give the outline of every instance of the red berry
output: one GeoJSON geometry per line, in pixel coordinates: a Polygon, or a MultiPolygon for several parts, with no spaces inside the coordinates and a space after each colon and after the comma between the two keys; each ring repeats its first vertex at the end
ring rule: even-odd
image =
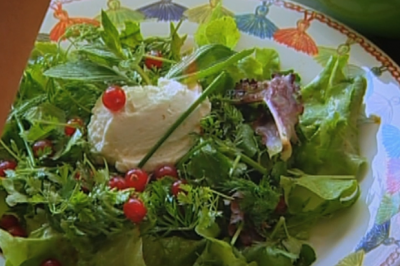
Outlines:
{"type": "Polygon", "coordinates": [[[17,166],[17,163],[13,161],[2,161],[0,164],[0,175],[1,177],[5,177],[6,175],[5,171],[8,170],[15,170],[17,166]]]}
{"type": "MultiPolygon", "coordinates": [[[[162,67],[163,63],[163,61],[155,59],[156,58],[147,58],[146,57],[145,62],[146,67],[150,69],[154,67],[154,68],[158,68],[158,69],[162,67]]],[[[162,57],[162,55],[160,51],[151,51],[147,54],[153,57],[162,57]]]]}
{"type": "Polygon", "coordinates": [[[7,214],[6,214],[2,216],[0,220],[0,228],[6,230],[7,230],[14,226],[18,226],[19,225],[19,221],[17,217],[13,215],[7,214]]]}
{"type": "Polygon", "coordinates": [[[125,105],[126,101],[126,96],[124,91],[121,87],[117,86],[110,86],[104,93],[102,97],[102,101],[104,106],[111,111],[114,112],[120,111],[125,105]]]}
{"type": "Polygon", "coordinates": [[[62,264],[57,260],[53,259],[49,259],[47,260],[43,262],[42,262],[41,266],[62,266],[62,264]]]}
{"type": "Polygon", "coordinates": [[[184,192],[180,187],[181,184],[187,184],[186,180],[178,180],[174,182],[171,187],[171,191],[174,196],[177,196],[179,192],[184,192]]]}
{"type": "Polygon", "coordinates": [[[7,230],[12,236],[17,237],[27,237],[27,234],[24,228],[23,229],[20,225],[17,225],[13,226],[7,230]]]}
{"type": "Polygon", "coordinates": [[[38,157],[45,156],[43,155],[51,156],[53,153],[53,146],[51,141],[49,140],[41,140],[34,143],[32,148],[35,156],[38,157]]]}
{"type": "Polygon", "coordinates": [[[127,219],[128,219],[135,223],[139,223],[143,220],[147,213],[147,210],[144,204],[141,200],[135,198],[131,198],[124,204],[123,209],[124,213],[127,219]]]}
{"type": "Polygon", "coordinates": [[[75,131],[76,133],[77,128],[81,127],[85,124],[84,123],[80,118],[73,118],[68,121],[67,124],[71,126],[66,126],[64,130],[65,134],[65,135],[70,136],[74,135],[75,131]]]}
{"type": "Polygon", "coordinates": [[[283,196],[281,196],[280,200],[277,205],[275,209],[275,213],[281,215],[285,213],[287,209],[287,206],[285,200],[283,196]]]}
{"type": "Polygon", "coordinates": [[[153,173],[155,179],[160,179],[166,176],[175,177],[173,178],[178,178],[178,174],[177,170],[174,166],[170,165],[164,165],[157,168],[156,169],[153,173]]]}
{"type": "Polygon", "coordinates": [[[118,190],[123,190],[127,188],[126,180],[124,178],[117,176],[116,177],[112,177],[109,181],[109,186],[111,189],[116,188],[118,190]]]}
{"type": "Polygon", "coordinates": [[[137,191],[139,192],[143,192],[148,182],[148,174],[144,171],[140,169],[136,168],[134,168],[126,173],[125,178],[126,184],[128,188],[133,188],[137,191]]]}

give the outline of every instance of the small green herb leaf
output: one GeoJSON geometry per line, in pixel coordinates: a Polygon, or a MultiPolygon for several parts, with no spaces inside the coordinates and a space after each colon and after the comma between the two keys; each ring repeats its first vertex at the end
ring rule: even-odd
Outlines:
{"type": "Polygon", "coordinates": [[[109,18],[107,14],[104,10],[102,10],[101,15],[103,30],[101,34],[102,39],[108,48],[112,51],[118,56],[124,59],[124,55],[122,51],[122,47],[121,45],[119,33],[117,29],[109,18]]]}
{"type": "Polygon", "coordinates": [[[64,64],[58,65],[44,72],[44,75],[49,77],[67,80],[86,81],[98,81],[102,82],[107,81],[112,81],[125,79],[110,68],[85,61],[78,61],[76,62],[68,62],[64,64]]]}

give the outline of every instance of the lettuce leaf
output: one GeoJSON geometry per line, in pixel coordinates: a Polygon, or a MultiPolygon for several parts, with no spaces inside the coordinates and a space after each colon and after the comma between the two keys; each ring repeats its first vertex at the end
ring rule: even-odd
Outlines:
{"type": "Polygon", "coordinates": [[[207,244],[205,249],[199,257],[193,266],[256,266],[259,265],[255,262],[247,263],[246,258],[234,249],[229,243],[213,238],[207,238],[207,244]]]}
{"type": "Polygon", "coordinates": [[[100,247],[93,258],[90,265],[97,266],[107,266],[111,265],[128,266],[146,266],[143,256],[143,242],[141,236],[140,238],[139,230],[136,229],[131,231],[121,234],[117,236],[111,240],[107,240],[105,244],[100,247]]]}
{"type": "Polygon", "coordinates": [[[358,140],[359,131],[357,127],[357,119],[361,110],[364,95],[366,91],[367,84],[365,78],[360,76],[353,79],[347,79],[342,71],[347,64],[348,56],[332,56],[325,68],[312,82],[305,87],[301,91],[304,103],[304,112],[300,119],[300,129],[305,138],[302,145],[297,149],[295,161],[297,167],[310,174],[349,175],[356,175],[359,171],[360,167],[365,163],[365,159],[360,156],[358,140]]]}
{"type": "Polygon", "coordinates": [[[185,265],[193,265],[196,260],[198,256],[204,249],[206,244],[205,240],[190,240],[179,237],[157,238],[147,236],[143,238],[143,256],[147,266],[157,266],[162,265],[166,266],[185,265]]]}
{"type": "Polygon", "coordinates": [[[32,232],[30,236],[27,238],[14,237],[7,232],[0,229],[0,245],[2,249],[4,257],[6,258],[6,266],[21,266],[40,265],[45,260],[50,259],[56,259],[63,262],[63,266],[73,266],[77,265],[75,248],[74,250],[70,244],[62,235],[56,233],[47,227],[42,227],[36,231],[32,232]]]}
{"type": "Polygon", "coordinates": [[[227,72],[231,75],[235,82],[246,79],[251,80],[262,81],[271,79],[274,73],[280,72],[280,58],[278,53],[276,50],[267,48],[255,48],[255,52],[253,56],[249,56],[241,60],[236,64],[229,67],[227,72]]]}
{"type": "Polygon", "coordinates": [[[296,177],[288,177],[282,176],[280,182],[285,194],[285,198],[290,214],[309,213],[307,214],[313,213],[313,216],[325,216],[331,214],[336,211],[353,205],[358,198],[359,194],[359,188],[358,183],[354,176],[316,176],[303,174],[303,175],[296,177]]]}
{"type": "Polygon", "coordinates": [[[194,36],[196,42],[198,46],[201,46],[209,44],[221,44],[226,46],[230,48],[234,48],[237,44],[240,38],[240,32],[238,29],[234,18],[227,16],[221,16],[221,11],[222,7],[220,2],[217,7],[213,11],[210,21],[202,24],[198,27],[197,31],[194,36]]]}

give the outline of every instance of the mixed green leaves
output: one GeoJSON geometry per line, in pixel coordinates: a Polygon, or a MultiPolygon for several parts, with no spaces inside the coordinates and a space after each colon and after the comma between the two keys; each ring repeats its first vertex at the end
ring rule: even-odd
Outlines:
{"type": "Polygon", "coordinates": [[[347,63],[348,56],[332,57],[322,72],[308,85],[302,89],[302,95],[304,102],[304,112],[300,119],[300,128],[304,135],[303,143],[297,152],[296,160],[298,165],[304,167],[301,169],[310,174],[331,174],[344,175],[348,174],[353,175],[357,174],[365,161],[359,154],[357,119],[362,107],[363,97],[366,90],[366,80],[362,77],[358,77],[349,80],[344,75],[343,70],[347,63]],[[312,153],[314,156],[307,156],[312,153]]]}
{"type": "MultiPolygon", "coordinates": [[[[17,216],[29,235],[25,238],[12,236],[7,230],[0,229],[0,244],[9,266],[38,264],[49,258],[59,259],[65,265],[92,266],[116,264],[123,266],[191,265],[196,266],[224,265],[251,266],[310,266],[316,259],[315,251],[304,240],[314,223],[354,204],[360,193],[356,177],[364,160],[359,156],[357,120],[366,86],[364,78],[347,79],[343,73],[348,58],[333,56],[322,72],[298,93],[300,78],[291,71],[281,71],[279,54],[274,49],[260,48],[235,51],[240,35],[234,19],[223,14],[219,3],[208,22],[200,26],[195,34],[196,46],[194,52],[183,57],[180,51],[187,37],[177,34],[181,23],[170,25],[170,36],[143,38],[138,22],[126,21],[123,29],[116,28],[105,12],[101,13],[102,28],[77,24],[68,28],[65,37],[72,45],[66,52],[53,43],[37,43],[23,77],[18,95],[10,114],[0,145],[0,159],[12,159],[18,162],[18,168],[6,172],[6,177],[2,179],[0,197],[5,201],[0,207],[0,214],[11,213],[17,216]],[[185,180],[176,195],[170,189],[176,180],[168,177],[150,181],[144,192],[138,193],[131,189],[111,189],[108,184],[112,176],[121,174],[105,161],[92,153],[85,126],[90,120],[93,106],[110,84],[127,85],[155,84],[161,76],[188,84],[199,83],[205,89],[198,99],[166,132],[138,166],[143,166],[176,128],[207,98],[212,104],[212,111],[200,121],[201,133],[193,134],[194,146],[177,162],[180,178],[185,180]],[[265,142],[269,135],[259,131],[260,121],[266,117],[276,132],[283,134],[291,148],[290,154],[282,147],[273,152],[265,142]],[[123,204],[131,197],[139,198],[147,208],[147,218],[139,225],[133,224],[124,217],[123,204]],[[68,119],[80,117],[83,122],[70,137],[64,133],[68,119]],[[297,111],[290,114],[277,110],[283,107],[272,104],[288,95],[292,98],[282,105],[295,106],[297,111]],[[39,140],[48,140],[53,145],[38,153],[32,147],[39,140]],[[147,67],[145,59],[162,60],[161,68],[147,67]],[[155,57],[150,51],[159,51],[163,57],[155,57]],[[277,86],[283,82],[294,86],[277,86]]],[[[345,258],[342,264],[355,258],[345,258]]]]}

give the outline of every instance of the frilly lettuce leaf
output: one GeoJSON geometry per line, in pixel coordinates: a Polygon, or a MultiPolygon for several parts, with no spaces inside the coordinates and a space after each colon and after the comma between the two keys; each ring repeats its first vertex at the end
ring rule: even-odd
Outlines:
{"type": "Polygon", "coordinates": [[[213,11],[210,21],[199,26],[197,31],[194,36],[196,42],[198,46],[202,46],[208,44],[222,44],[230,48],[234,48],[238,42],[240,38],[240,32],[238,29],[234,18],[227,16],[221,16],[221,3],[220,2],[216,8],[213,11]]]}
{"type": "Polygon", "coordinates": [[[361,110],[364,95],[366,91],[367,84],[365,78],[361,77],[357,77],[353,79],[347,79],[342,71],[347,64],[348,56],[332,56],[327,65],[317,77],[301,91],[304,103],[304,112],[300,119],[300,127],[305,139],[300,147],[297,151],[296,160],[296,166],[309,174],[349,175],[356,175],[365,161],[360,155],[358,140],[359,132],[357,126],[357,119],[361,110]]]}
{"type": "Polygon", "coordinates": [[[276,50],[267,48],[256,48],[253,56],[249,56],[242,59],[237,64],[233,65],[228,68],[228,72],[235,82],[245,79],[251,80],[262,81],[271,79],[272,75],[277,72],[280,72],[280,58],[278,53],[276,50]]]}

